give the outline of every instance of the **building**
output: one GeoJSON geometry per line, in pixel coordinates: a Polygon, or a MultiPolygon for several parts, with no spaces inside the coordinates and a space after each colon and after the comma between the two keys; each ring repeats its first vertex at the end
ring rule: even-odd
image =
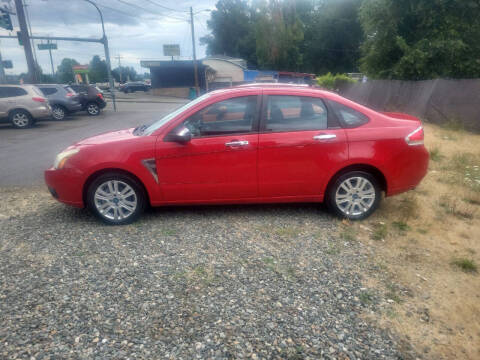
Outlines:
{"type": "MultiPolygon", "coordinates": [[[[141,67],[150,68],[152,93],[155,95],[180,97],[185,98],[189,98],[190,89],[195,87],[194,66],[193,61],[189,60],[173,60],[168,61],[152,60],[141,61],[141,67]]],[[[207,88],[207,78],[213,78],[214,72],[208,65],[204,65],[199,61],[197,61],[199,86],[203,93],[207,88]]]]}
{"type": "Polygon", "coordinates": [[[207,57],[201,60],[202,64],[210,67],[215,73],[214,77],[208,84],[208,90],[226,87],[244,83],[244,72],[246,69],[246,61],[242,59],[219,55],[207,57]]]}

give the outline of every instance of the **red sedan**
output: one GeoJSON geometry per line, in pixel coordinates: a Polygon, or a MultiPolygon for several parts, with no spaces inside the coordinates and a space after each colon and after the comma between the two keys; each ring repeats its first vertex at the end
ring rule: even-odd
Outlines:
{"type": "Polygon", "coordinates": [[[426,174],[429,156],[423,144],[424,134],[421,122],[416,118],[405,114],[377,112],[332,93],[312,88],[288,86],[245,86],[209,92],[150,125],[107,133],[82,140],[58,154],[54,166],[45,172],[46,183],[53,196],[63,203],[79,207],[88,207],[101,219],[110,224],[125,224],[137,219],[147,205],[156,206],[190,204],[263,203],[290,202],[326,202],[332,211],[342,217],[354,220],[366,218],[378,207],[383,191],[388,197],[415,188],[426,174]]]}

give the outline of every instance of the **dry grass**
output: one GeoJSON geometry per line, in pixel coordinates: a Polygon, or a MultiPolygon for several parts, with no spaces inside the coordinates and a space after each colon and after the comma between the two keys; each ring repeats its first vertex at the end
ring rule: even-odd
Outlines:
{"type": "MultiPolygon", "coordinates": [[[[414,191],[394,197],[385,199],[380,209],[368,221],[351,224],[358,240],[373,247],[372,264],[384,263],[382,271],[372,271],[370,276],[377,279],[376,283],[386,296],[395,299],[378,316],[381,323],[412,343],[420,354],[427,359],[480,359],[480,276],[477,271],[480,256],[480,136],[467,133],[461,129],[440,127],[426,124],[426,145],[432,156],[429,173],[418,188],[414,191]],[[407,290],[408,296],[403,293],[392,292],[392,282],[407,290]],[[390,282],[384,282],[387,275],[390,282]]],[[[366,285],[375,283],[367,280],[366,285]]]]}

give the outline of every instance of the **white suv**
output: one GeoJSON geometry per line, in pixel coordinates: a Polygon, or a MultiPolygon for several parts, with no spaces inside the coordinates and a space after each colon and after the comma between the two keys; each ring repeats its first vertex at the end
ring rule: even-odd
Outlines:
{"type": "Polygon", "coordinates": [[[0,85],[0,122],[11,122],[14,127],[19,128],[27,128],[32,126],[35,122],[37,120],[44,118],[50,118],[51,114],[51,108],[48,101],[40,90],[35,85],[0,85]]]}

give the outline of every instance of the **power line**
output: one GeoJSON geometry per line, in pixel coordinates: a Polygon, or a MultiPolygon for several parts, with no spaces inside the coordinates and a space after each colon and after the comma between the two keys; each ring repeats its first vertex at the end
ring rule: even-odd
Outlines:
{"type": "Polygon", "coordinates": [[[160,7],[166,10],[171,11],[184,13],[188,13],[188,10],[179,10],[170,8],[165,6],[161,4],[159,4],[151,0],[144,0],[147,1],[147,2],[160,7]]]}
{"type": "MultiPolygon", "coordinates": [[[[146,8],[140,6],[136,4],[133,4],[123,0],[116,0],[121,3],[129,6],[133,8],[139,9],[148,13],[152,13],[152,11],[146,8]]],[[[186,21],[188,20],[185,18],[181,18],[170,15],[160,14],[156,13],[159,15],[160,15],[164,17],[168,17],[179,20],[186,21]]]]}

